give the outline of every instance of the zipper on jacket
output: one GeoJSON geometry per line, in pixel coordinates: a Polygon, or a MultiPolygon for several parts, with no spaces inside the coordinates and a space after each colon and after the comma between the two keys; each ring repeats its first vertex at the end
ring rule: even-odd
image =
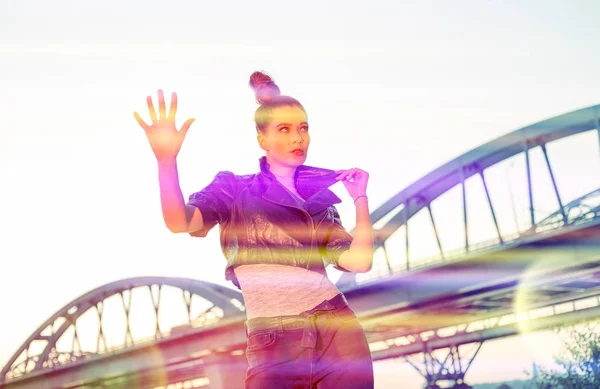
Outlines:
{"type": "MultiPolygon", "coordinates": [[[[314,224],[314,222],[311,216],[304,208],[300,208],[295,206],[284,204],[262,197],[262,198],[275,204],[281,205],[281,206],[294,208],[300,210],[306,215],[307,215],[309,220],[310,220],[312,228],[311,231],[311,241],[310,246],[306,269],[307,267],[307,270],[310,265],[311,254],[313,249],[314,231],[315,233],[316,228],[314,224]]],[[[324,217],[319,224],[320,225],[324,217]]]]}
{"type": "Polygon", "coordinates": [[[315,228],[315,232],[317,230],[320,225],[321,223],[322,225],[322,223],[328,215],[329,210],[328,212],[327,210],[327,212],[321,219],[315,228]]]}

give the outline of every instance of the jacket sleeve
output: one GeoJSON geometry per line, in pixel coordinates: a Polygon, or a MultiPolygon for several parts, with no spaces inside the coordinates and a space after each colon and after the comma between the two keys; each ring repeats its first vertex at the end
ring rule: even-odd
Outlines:
{"type": "Polygon", "coordinates": [[[204,225],[203,229],[190,233],[191,236],[198,237],[205,237],[212,228],[218,223],[225,223],[229,218],[232,203],[237,194],[237,181],[234,174],[229,171],[221,171],[215,177],[211,183],[201,190],[190,195],[189,200],[187,204],[192,205],[199,209],[202,215],[204,225]]]}
{"type": "Polygon", "coordinates": [[[333,220],[325,245],[325,260],[330,263],[333,264],[335,269],[346,272],[350,271],[338,265],[338,261],[341,254],[350,248],[353,238],[342,225],[340,216],[335,206],[332,206],[333,212],[333,220]]]}

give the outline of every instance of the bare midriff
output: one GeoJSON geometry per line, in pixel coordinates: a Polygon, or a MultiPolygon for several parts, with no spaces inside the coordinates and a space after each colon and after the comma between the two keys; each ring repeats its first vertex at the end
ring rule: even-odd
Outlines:
{"type": "Polygon", "coordinates": [[[340,292],[327,276],[302,267],[276,264],[246,264],[235,267],[234,271],[239,282],[245,303],[247,318],[280,316],[287,315],[295,315],[312,308],[325,300],[330,299],[340,292]]]}

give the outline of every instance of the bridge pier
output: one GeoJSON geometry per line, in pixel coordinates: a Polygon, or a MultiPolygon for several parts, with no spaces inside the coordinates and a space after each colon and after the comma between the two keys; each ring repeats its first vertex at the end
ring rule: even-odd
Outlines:
{"type": "Polygon", "coordinates": [[[471,389],[472,387],[464,382],[464,377],[481,347],[483,342],[475,344],[475,352],[467,353],[462,353],[461,346],[451,346],[443,360],[433,355],[433,351],[428,348],[426,343],[425,349],[422,353],[423,357],[423,361],[417,362],[411,361],[408,356],[404,357],[406,361],[422,375],[426,380],[427,385],[424,389],[440,389],[438,383],[451,381],[453,384],[452,389],[471,389]]]}

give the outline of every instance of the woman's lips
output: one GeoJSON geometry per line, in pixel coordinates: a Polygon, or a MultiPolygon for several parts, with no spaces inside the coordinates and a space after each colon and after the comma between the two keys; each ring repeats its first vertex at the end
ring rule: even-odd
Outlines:
{"type": "Polygon", "coordinates": [[[302,150],[295,150],[291,152],[293,153],[292,154],[299,156],[302,156],[306,153],[302,150]]]}

